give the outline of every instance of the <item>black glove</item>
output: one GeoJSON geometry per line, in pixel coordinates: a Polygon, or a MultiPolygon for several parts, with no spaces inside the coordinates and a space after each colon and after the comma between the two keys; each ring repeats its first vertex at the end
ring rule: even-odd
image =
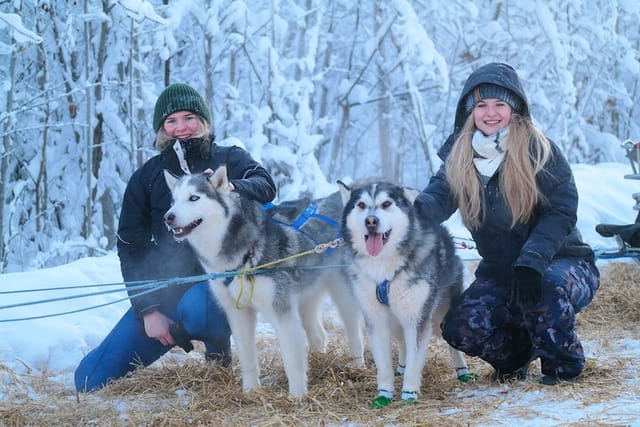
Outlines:
{"type": "Polygon", "coordinates": [[[542,277],[536,270],[526,267],[515,267],[513,276],[512,293],[512,301],[522,306],[531,307],[537,304],[540,300],[542,296],[542,277]]]}
{"type": "Polygon", "coordinates": [[[194,347],[190,339],[190,337],[182,327],[179,323],[173,323],[169,325],[169,330],[177,345],[181,347],[185,352],[189,352],[194,349],[194,347]]]}
{"type": "Polygon", "coordinates": [[[211,144],[209,139],[199,137],[197,138],[191,138],[183,140],[180,140],[180,142],[184,151],[184,155],[186,159],[190,159],[195,157],[200,158],[209,152],[211,144]]]}

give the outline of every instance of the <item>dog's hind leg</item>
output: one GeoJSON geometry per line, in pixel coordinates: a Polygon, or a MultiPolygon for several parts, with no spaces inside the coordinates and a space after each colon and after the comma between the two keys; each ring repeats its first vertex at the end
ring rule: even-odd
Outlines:
{"type": "Polygon", "coordinates": [[[271,309],[269,313],[263,313],[270,321],[276,333],[280,348],[282,360],[287,377],[289,386],[289,393],[296,398],[300,398],[306,395],[307,391],[307,356],[308,352],[305,332],[299,314],[297,304],[292,304],[292,307],[284,313],[277,313],[271,309]]]}
{"type": "Polygon", "coordinates": [[[449,349],[453,365],[456,375],[459,380],[465,375],[468,375],[469,371],[465,360],[464,355],[461,351],[455,349],[449,346],[449,349]]]}
{"type": "MultiPolygon", "coordinates": [[[[465,382],[478,378],[475,373],[469,372],[464,355],[464,353],[448,345],[450,355],[457,379],[460,381],[465,382]]],[[[438,338],[442,339],[440,325],[450,306],[450,303],[439,308],[438,312],[434,315],[432,324],[434,333],[438,338]]]]}
{"type": "MultiPolygon", "coordinates": [[[[459,381],[466,382],[473,379],[477,379],[477,374],[469,372],[467,364],[465,358],[464,353],[448,345],[448,347],[453,367],[455,371],[456,376],[459,381]]],[[[440,333],[438,336],[442,338],[440,333]]],[[[434,323],[434,329],[436,326],[434,323]]]]}
{"type": "Polygon", "coordinates": [[[364,349],[363,326],[363,315],[358,305],[358,303],[344,275],[340,273],[335,273],[326,278],[332,300],[337,309],[345,329],[349,347],[351,358],[350,366],[357,368],[364,368],[364,349]]]}
{"type": "Polygon", "coordinates": [[[300,302],[300,314],[309,344],[309,351],[313,351],[325,352],[328,338],[323,323],[321,305],[324,299],[325,292],[321,284],[313,289],[307,290],[300,302]]]}

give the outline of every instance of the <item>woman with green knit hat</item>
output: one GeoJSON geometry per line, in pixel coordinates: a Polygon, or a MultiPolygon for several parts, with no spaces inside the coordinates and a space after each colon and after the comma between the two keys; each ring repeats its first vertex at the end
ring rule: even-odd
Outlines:
{"type": "Polygon", "coordinates": [[[176,176],[201,172],[208,168],[214,170],[222,164],[226,165],[232,190],[263,203],[270,202],[276,196],[275,186],[269,173],[244,150],[238,146],[222,147],[215,144],[211,129],[211,113],[204,99],[192,86],[182,83],[175,83],[165,88],[156,101],[153,119],[153,128],[156,133],[155,146],[160,152],[133,173],[125,190],[118,229],[118,250],[123,278],[127,284],[131,307],[99,346],[86,355],[75,371],[75,383],[77,391],[91,391],[101,388],[109,381],[122,377],[140,365],[148,366],[176,345],[188,350],[192,349],[191,340],[204,341],[206,358],[227,367],[231,364],[230,330],[226,317],[209,290],[207,282],[172,284],[152,291],[136,289],[135,282],[195,276],[204,274],[196,255],[189,245],[177,242],[164,224],[163,215],[170,207],[172,198],[163,175],[165,169],[176,176]]]}

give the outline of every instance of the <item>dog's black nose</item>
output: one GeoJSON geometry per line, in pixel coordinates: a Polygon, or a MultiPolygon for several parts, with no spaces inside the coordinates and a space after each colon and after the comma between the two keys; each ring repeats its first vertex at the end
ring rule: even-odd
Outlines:
{"type": "Polygon", "coordinates": [[[370,231],[374,231],[376,230],[378,226],[379,220],[376,216],[370,215],[365,218],[365,227],[370,231]]]}
{"type": "Polygon", "coordinates": [[[175,217],[175,215],[171,213],[169,213],[165,215],[164,219],[165,223],[170,224],[174,221],[175,217]]]}

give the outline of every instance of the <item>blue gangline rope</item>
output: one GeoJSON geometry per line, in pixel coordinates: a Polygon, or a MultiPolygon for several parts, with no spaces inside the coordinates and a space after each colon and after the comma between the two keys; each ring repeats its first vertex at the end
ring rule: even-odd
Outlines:
{"type": "MultiPolygon", "coordinates": [[[[87,288],[103,288],[117,286],[121,288],[95,292],[65,296],[5,305],[0,305],[0,310],[62,301],[129,291],[142,291],[135,294],[105,303],[63,312],[19,318],[0,319],[0,323],[48,318],[81,312],[99,308],[142,296],[170,286],[213,280],[223,278],[230,279],[245,273],[242,271],[230,271],[221,273],[216,273],[154,281],[150,280],[71,286],[62,286],[49,288],[0,291],[0,295],[40,292],[46,292],[87,288]]],[[[640,251],[635,248],[618,248],[618,250],[594,249],[595,254],[597,259],[631,258],[640,258],[640,251]]],[[[347,267],[347,265],[323,265],[319,266],[295,267],[283,267],[252,271],[251,275],[262,274],[279,270],[341,268],[347,267]]],[[[471,245],[463,245],[463,249],[476,249],[471,245]]],[[[465,259],[465,261],[473,261],[477,259],[465,259]]],[[[460,239],[471,241],[471,239],[460,239]]]]}
{"type": "MultiPolygon", "coordinates": [[[[114,293],[140,290],[141,292],[109,302],[67,311],[41,315],[18,318],[0,319],[1,323],[48,318],[81,312],[99,308],[142,296],[170,286],[200,282],[211,279],[230,278],[244,274],[244,271],[229,271],[222,273],[216,273],[154,281],[150,280],[113,283],[55,287],[49,288],[0,291],[0,295],[67,290],[87,288],[105,288],[115,286],[120,286],[120,288],[66,296],[5,305],[0,305],[0,310],[70,300],[114,293]]],[[[252,270],[251,275],[264,274],[270,272],[287,270],[343,268],[347,265],[321,265],[323,266],[291,267],[286,267],[252,270]]]]}

